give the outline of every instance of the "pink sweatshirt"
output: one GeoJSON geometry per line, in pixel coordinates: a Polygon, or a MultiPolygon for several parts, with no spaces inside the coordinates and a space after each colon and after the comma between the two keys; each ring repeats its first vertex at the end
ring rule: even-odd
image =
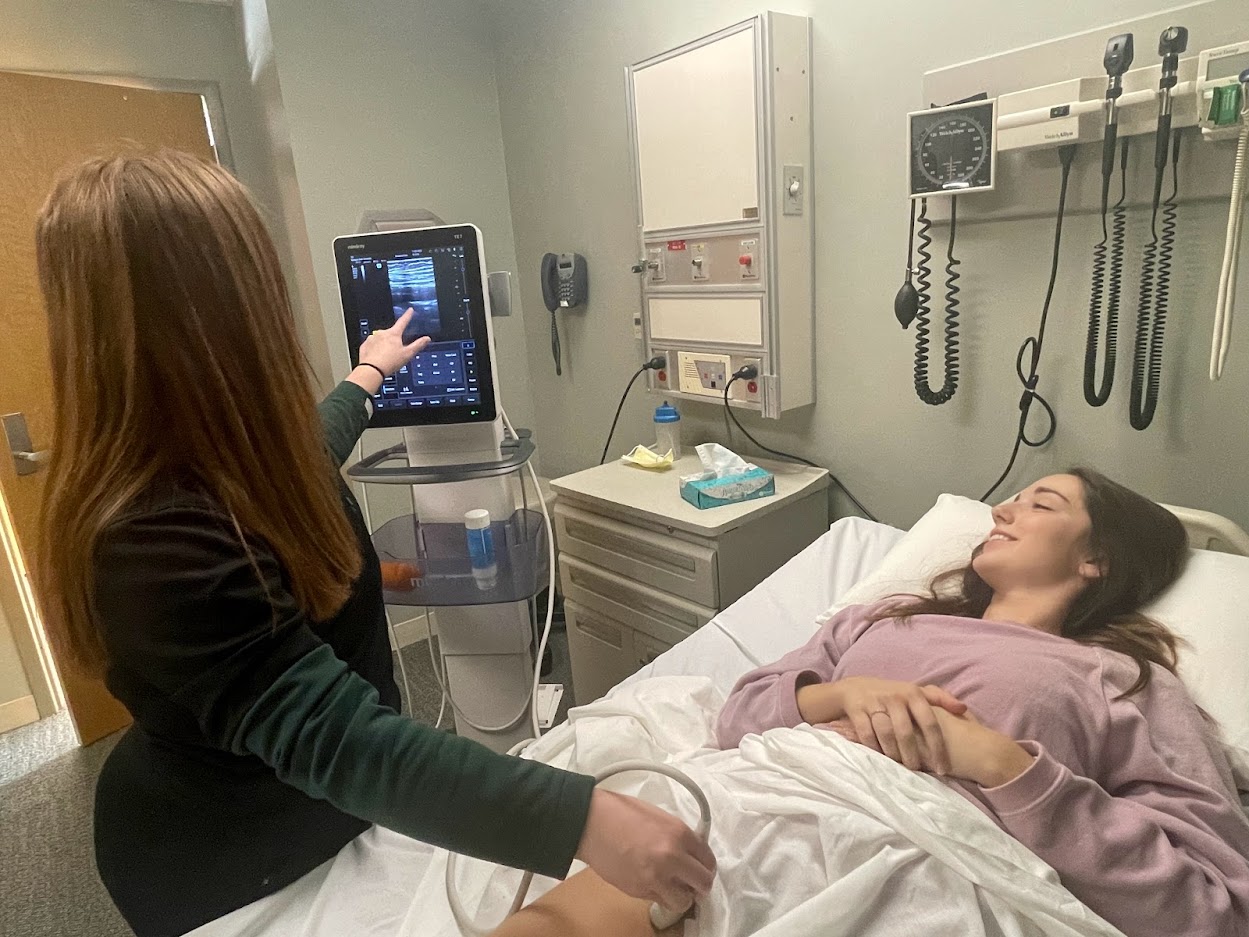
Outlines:
{"type": "Polygon", "coordinates": [[[1177,678],[1155,666],[1150,687],[1128,698],[1117,697],[1135,681],[1137,666],[1125,656],[1012,623],[943,616],[869,622],[870,606],[852,606],[833,616],[806,645],[740,679],[719,716],[717,734],[721,748],[737,747],[743,735],[802,724],[795,693],[802,685],[865,676],[941,686],[963,702],[985,724],[1020,741],[1037,760],[1020,777],[1000,787],[985,790],[972,782],[947,781],[1053,867],[1071,892],[1130,937],[1249,937],[1249,823],[1237,802],[1229,766],[1211,730],[1177,678]]]}

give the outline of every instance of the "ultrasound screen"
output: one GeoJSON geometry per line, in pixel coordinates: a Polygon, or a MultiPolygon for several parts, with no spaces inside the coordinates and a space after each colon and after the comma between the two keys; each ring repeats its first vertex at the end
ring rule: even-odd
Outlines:
{"type": "Polygon", "coordinates": [[[374,332],[389,328],[410,308],[414,314],[404,333],[405,342],[429,335],[433,342],[400,371],[386,379],[374,400],[376,425],[408,425],[426,421],[419,415],[426,412],[431,422],[490,419],[495,416],[483,309],[474,310],[474,290],[480,290],[476,256],[468,254],[463,242],[418,247],[391,239],[361,238],[359,243],[349,243],[339,256],[340,280],[349,329],[355,333],[355,350],[374,332]]]}

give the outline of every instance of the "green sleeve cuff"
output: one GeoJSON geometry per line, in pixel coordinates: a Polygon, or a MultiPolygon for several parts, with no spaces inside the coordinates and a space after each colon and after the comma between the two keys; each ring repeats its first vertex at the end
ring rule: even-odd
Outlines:
{"type": "Polygon", "coordinates": [[[350,381],[342,381],[317,405],[327,445],[337,465],[342,466],[349,457],[353,448],[367,426],[371,416],[366,402],[371,398],[367,391],[350,381]]]}
{"type": "Polygon", "coordinates": [[[566,875],[582,837],[594,783],[593,778],[556,769],[541,763],[497,754],[477,743],[411,721],[379,703],[376,689],[339,660],[328,646],[321,646],[291,665],[254,704],[239,725],[232,746],[236,751],[253,753],[270,765],[284,782],[356,816],[426,842],[472,856],[558,878],[566,875]]]}

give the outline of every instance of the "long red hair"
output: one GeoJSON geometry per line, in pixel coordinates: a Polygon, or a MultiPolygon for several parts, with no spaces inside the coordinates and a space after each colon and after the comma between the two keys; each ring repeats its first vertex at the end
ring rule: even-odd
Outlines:
{"type": "Polygon", "coordinates": [[[36,235],[39,276],[48,316],[56,422],[36,571],[41,603],[53,641],[83,670],[99,674],[108,659],[92,610],[94,555],[101,535],[159,475],[171,474],[211,497],[241,532],[266,542],[283,566],[296,601],[314,618],[327,617],[344,603],[363,559],[341,502],[275,248],[244,187],[223,169],[179,151],[94,158],[60,176],[40,213],[36,235]]]}

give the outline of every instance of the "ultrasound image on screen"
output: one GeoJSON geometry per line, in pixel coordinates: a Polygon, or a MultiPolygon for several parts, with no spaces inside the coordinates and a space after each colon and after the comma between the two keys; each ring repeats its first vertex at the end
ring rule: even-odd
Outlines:
{"type": "Polygon", "coordinates": [[[392,260],[388,266],[388,278],[394,315],[398,319],[410,306],[414,311],[414,316],[409,329],[420,335],[434,335],[442,332],[433,261],[429,256],[404,260],[392,260]]]}
{"type": "Polygon", "coordinates": [[[428,334],[435,342],[458,341],[472,338],[466,289],[463,250],[459,248],[443,248],[406,256],[357,258],[353,263],[352,275],[357,307],[369,320],[372,330],[390,327],[409,307],[414,310],[413,320],[405,331],[406,342],[428,334]]]}
{"type": "Polygon", "coordinates": [[[338,239],[335,248],[343,306],[353,348],[356,352],[375,332],[390,328],[411,307],[414,315],[403,336],[407,343],[427,334],[433,341],[396,372],[386,377],[374,397],[373,425],[406,426],[461,422],[483,422],[495,419],[496,411],[491,375],[488,321],[477,270],[481,261],[468,231],[429,231],[338,239]]]}

